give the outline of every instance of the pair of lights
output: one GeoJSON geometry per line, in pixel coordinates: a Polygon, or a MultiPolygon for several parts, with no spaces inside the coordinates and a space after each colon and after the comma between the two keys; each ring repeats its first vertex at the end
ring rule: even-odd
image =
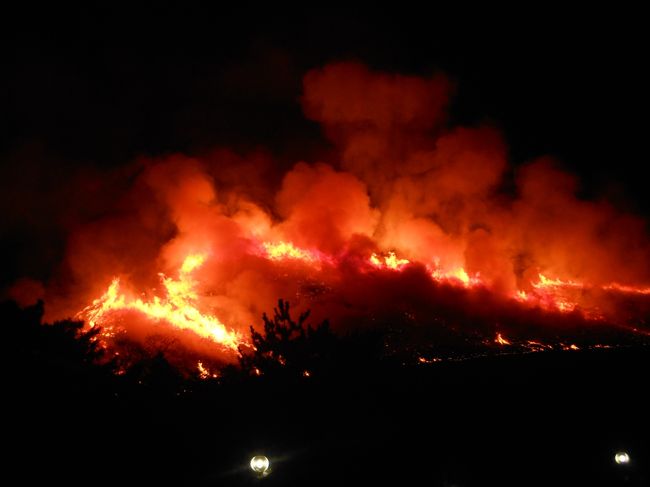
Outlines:
{"type": "MultiPolygon", "coordinates": [[[[250,462],[250,466],[252,470],[258,474],[263,476],[269,473],[270,462],[268,458],[262,455],[258,455],[253,457],[250,462]]],[[[626,465],[630,463],[630,455],[626,452],[617,452],[614,457],[615,462],[619,465],[626,465]]]]}

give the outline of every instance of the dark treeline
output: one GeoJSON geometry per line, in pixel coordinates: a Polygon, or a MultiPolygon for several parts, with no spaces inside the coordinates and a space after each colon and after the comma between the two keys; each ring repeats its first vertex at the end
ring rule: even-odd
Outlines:
{"type": "Polygon", "coordinates": [[[218,377],[203,380],[196,374],[181,373],[169,363],[163,352],[144,353],[126,369],[97,345],[97,330],[83,331],[81,323],[70,321],[41,325],[42,304],[23,310],[10,301],[0,304],[0,320],[4,333],[4,409],[9,450],[8,475],[26,484],[49,483],[72,485],[250,485],[263,482],[267,485],[369,485],[373,484],[457,486],[500,485],[647,485],[649,459],[646,378],[650,358],[645,347],[497,356],[422,365],[386,351],[385,337],[374,332],[340,337],[330,331],[327,323],[310,324],[306,314],[294,319],[287,304],[281,301],[272,315],[263,317],[263,329],[252,334],[255,350],[244,353],[238,365],[221,369],[218,377]],[[272,474],[258,480],[246,465],[249,459],[260,452],[271,458],[272,474]],[[614,464],[613,455],[619,450],[629,451],[633,462],[625,468],[614,464]]]}

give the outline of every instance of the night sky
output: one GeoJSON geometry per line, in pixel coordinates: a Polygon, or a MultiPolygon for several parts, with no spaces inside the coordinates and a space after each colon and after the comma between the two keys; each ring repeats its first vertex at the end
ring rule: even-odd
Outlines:
{"type": "Polygon", "coordinates": [[[243,150],[263,146],[285,170],[299,160],[315,161],[329,148],[319,126],[305,118],[300,107],[301,79],[307,70],[338,60],[356,60],[373,69],[426,76],[441,70],[454,80],[456,93],[450,111],[450,122],[470,125],[486,121],[502,129],[509,144],[511,161],[516,165],[545,154],[557,157],[564,166],[581,177],[581,196],[606,197],[625,210],[646,215],[650,210],[645,181],[648,77],[644,70],[644,35],[639,14],[620,11],[571,12],[540,5],[528,11],[427,8],[411,6],[283,9],[251,6],[165,7],[152,3],[147,6],[122,8],[108,4],[77,9],[25,7],[4,13],[1,52],[5,72],[0,79],[2,106],[0,149],[3,261],[2,286],[22,276],[46,279],[63,254],[65,229],[76,222],[99,217],[104,205],[77,197],[66,183],[85,172],[121,167],[139,157],[180,152],[197,156],[220,145],[243,150]]]}

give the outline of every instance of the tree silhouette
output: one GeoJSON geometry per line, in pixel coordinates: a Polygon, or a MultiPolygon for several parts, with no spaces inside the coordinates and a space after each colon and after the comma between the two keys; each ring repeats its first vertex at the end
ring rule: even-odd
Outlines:
{"type": "Polygon", "coordinates": [[[22,364],[24,373],[28,374],[32,372],[49,375],[56,374],[84,374],[88,371],[112,371],[115,365],[106,355],[99,342],[100,328],[84,329],[82,321],[64,320],[49,324],[41,324],[44,309],[43,302],[39,301],[36,305],[22,309],[14,302],[8,301],[0,304],[0,317],[8,342],[13,345],[6,350],[5,357],[22,364]]]}
{"type": "Polygon", "coordinates": [[[289,302],[280,299],[271,320],[265,312],[263,316],[264,328],[262,334],[250,326],[253,352],[240,348],[240,366],[244,372],[255,375],[272,375],[283,374],[309,376],[323,369],[331,361],[337,339],[330,330],[329,324],[327,320],[314,327],[306,323],[311,311],[306,311],[300,314],[296,322],[291,316],[289,302]]]}

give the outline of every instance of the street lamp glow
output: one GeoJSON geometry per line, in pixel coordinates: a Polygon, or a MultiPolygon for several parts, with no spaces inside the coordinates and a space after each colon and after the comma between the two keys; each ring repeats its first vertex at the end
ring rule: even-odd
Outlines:
{"type": "Polygon", "coordinates": [[[253,471],[261,475],[265,475],[269,468],[270,463],[268,458],[262,455],[258,455],[253,457],[250,462],[250,466],[253,471]]]}
{"type": "Polygon", "coordinates": [[[627,452],[617,452],[614,458],[616,463],[620,465],[625,465],[629,463],[630,462],[630,458],[627,452]]]}

